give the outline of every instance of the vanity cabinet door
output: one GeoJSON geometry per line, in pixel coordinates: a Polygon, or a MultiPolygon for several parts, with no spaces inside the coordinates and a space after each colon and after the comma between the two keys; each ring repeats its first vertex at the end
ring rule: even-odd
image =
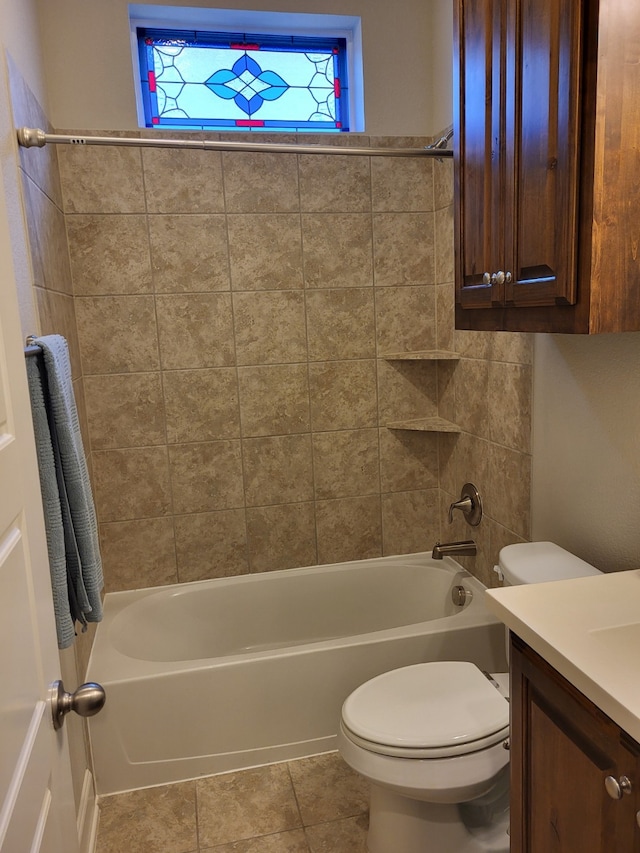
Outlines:
{"type": "Polygon", "coordinates": [[[640,829],[636,822],[640,781],[640,746],[628,737],[621,729],[518,638],[512,635],[511,652],[511,680],[512,727],[511,742],[512,803],[511,814],[511,853],[636,853],[640,848],[640,829]],[[606,786],[607,777],[612,777],[607,784],[615,791],[615,783],[621,784],[620,799],[611,798],[606,786]],[[625,778],[629,780],[630,792],[624,794],[625,778]]]}

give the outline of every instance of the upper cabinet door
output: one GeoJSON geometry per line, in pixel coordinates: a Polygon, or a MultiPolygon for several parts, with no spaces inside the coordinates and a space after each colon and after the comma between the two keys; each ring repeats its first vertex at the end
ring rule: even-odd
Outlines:
{"type": "Polygon", "coordinates": [[[503,14],[501,0],[455,0],[455,32],[459,35],[455,41],[454,72],[454,91],[459,93],[455,106],[454,126],[456,199],[455,223],[456,273],[459,302],[466,307],[487,308],[502,300],[502,290],[491,277],[503,252],[503,238],[501,223],[503,120],[501,105],[501,82],[504,71],[504,54],[499,36],[503,14]]]}
{"type": "Polygon", "coordinates": [[[569,305],[576,302],[576,265],[579,174],[578,169],[580,110],[582,4],[571,0],[522,0],[507,4],[505,35],[506,43],[505,114],[505,210],[505,271],[511,273],[505,282],[504,305],[519,306],[569,305]]]}

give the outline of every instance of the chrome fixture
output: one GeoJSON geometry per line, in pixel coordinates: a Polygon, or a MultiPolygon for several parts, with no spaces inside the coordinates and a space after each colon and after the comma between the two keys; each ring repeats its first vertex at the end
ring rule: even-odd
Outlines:
{"type": "Polygon", "coordinates": [[[460,500],[453,503],[449,506],[448,518],[449,524],[453,523],[453,514],[454,510],[460,510],[464,513],[467,523],[473,526],[477,526],[481,520],[483,511],[481,499],[477,488],[472,483],[467,483],[462,487],[460,500]]]}
{"type": "Polygon", "coordinates": [[[53,721],[54,729],[59,730],[64,723],[64,718],[70,711],[74,711],[81,716],[86,717],[92,716],[98,713],[104,705],[106,700],[106,695],[103,687],[99,684],[92,682],[85,683],[79,687],[72,693],[67,692],[62,681],[58,680],[53,683],[51,687],[50,701],[53,721]]]}
{"type": "MultiPolygon", "coordinates": [[[[451,596],[453,604],[457,607],[462,607],[472,600],[473,594],[470,590],[468,590],[462,585],[455,585],[451,591],[451,596]]],[[[493,681],[494,685],[497,687],[497,682],[493,681]]]]}
{"type": "Polygon", "coordinates": [[[447,150],[448,143],[452,138],[454,134],[453,129],[451,129],[448,131],[436,141],[426,147],[431,150],[436,149],[441,151],[443,150],[447,150]]]}
{"type": "Polygon", "coordinates": [[[461,541],[448,543],[436,543],[432,552],[432,558],[436,560],[441,560],[445,556],[475,556],[477,552],[476,543],[472,540],[461,541]]]}
{"type": "Polygon", "coordinates": [[[100,137],[102,136],[49,134],[41,129],[22,127],[17,130],[17,137],[19,145],[26,148],[43,147],[48,144],[94,145],[148,148],[175,148],[188,149],[308,154],[325,154],[400,157],[427,156],[439,158],[453,156],[453,151],[439,146],[443,138],[436,143],[426,147],[413,149],[381,147],[357,147],[330,145],[305,145],[255,142],[223,141],[204,139],[170,139],[162,137],[100,137]]]}

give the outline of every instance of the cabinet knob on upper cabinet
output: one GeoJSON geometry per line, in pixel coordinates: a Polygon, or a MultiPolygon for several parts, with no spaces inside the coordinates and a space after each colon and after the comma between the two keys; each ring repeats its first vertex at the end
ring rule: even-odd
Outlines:
{"type": "Polygon", "coordinates": [[[508,284],[512,282],[512,273],[508,271],[505,275],[505,282],[508,284]]]}
{"type": "Polygon", "coordinates": [[[488,272],[484,272],[482,279],[482,283],[485,285],[489,285],[492,281],[492,277],[490,273],[488,272]]]}
{"type": "Polygon", "coordinates": [[[500,270],[495,275],[495,283],[499,285],[504,284],[507,279],[507,275],[504,271],[500,270]]]}
{"type": "Polygon", "coordinates": [[[619,780],[615,779],[612,775],[605,778],[605,788],[610,797],[617,800],[622,798],[623,794],[630,794],[632,790],[632,784],[628,777],[622,775],[619,780]]]}

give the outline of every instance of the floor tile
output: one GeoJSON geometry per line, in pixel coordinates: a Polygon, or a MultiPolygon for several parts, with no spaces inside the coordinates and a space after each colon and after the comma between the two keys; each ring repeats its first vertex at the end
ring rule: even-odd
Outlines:
{"type": "Polygon", "coordinates": [[[367,812],[369,799],[369,784],[343,761],[339,754],[335,752],[289,762],[289,768],[304,827],[305,826],[357,815],[367,812]]]}
{"type": "Polygon", "coordinates": [[[368,826],[368,815],[359,815],[361,816],[320,824],[305,829],[311,853],[367,853],[367,846],[366,842],[368,826]]]}
{"type": "Polygon", "coordinates": [[[286,763],[264,767],[197,780],[198,835],[201,849],[301,827],[301,821],[286,763]]]}
{"type": "Polygon", "coordinates": [[[98,841],[95,853],[194,853],[197,849],[196,824],[196,798],[194,781],[139,790],[123,794],[106,797],[100,801],[100,816],[98,841]]]}
{"type": "Polygon", "coordinates": [[[303,829],[298,829],[290,831],[263,836],[205,849],[201,847],[201,853],[309,853],[309,848],[303,829]]]}

